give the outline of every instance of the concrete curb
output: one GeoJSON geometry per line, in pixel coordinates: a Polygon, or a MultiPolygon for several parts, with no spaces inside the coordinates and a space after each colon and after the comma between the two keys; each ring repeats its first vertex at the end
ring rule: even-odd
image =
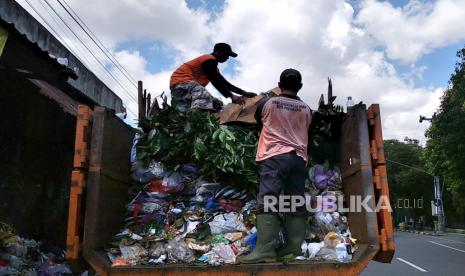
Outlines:
{"type": "Polygon", "coordinates": [[[396,231],[412,233],[417,234],[433,236],[440,236],[441,234],[433,232],[425,231],[410,230],[406,230],[396,229],[396,231]]]}
{"type": "Polygon", "coordinates": [[[433,231],[429,230],[424,231],[412,230],[405,230],[407,229],[402,230],[398,228],[396,228],[395,231],[405,232],[417,234],[435,236],[440,236],[447,233],[452,233],[465,234],[465,229],[458,229],[446,228],[444,233],[437,233],[433,231]]]}

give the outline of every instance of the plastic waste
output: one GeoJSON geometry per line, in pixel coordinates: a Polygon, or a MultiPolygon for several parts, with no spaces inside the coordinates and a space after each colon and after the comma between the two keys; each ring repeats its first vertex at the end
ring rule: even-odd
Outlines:
{"type": "Polygon", "coordinates": [[[47,260],[41,264],[37,269],[37,275],[40,276],[59,276],[72,273],[70,269],[64,264],[59,264],[52,262],[54,261],[47,260]]]}
{"type": "Polygon", "coordinates": [[[242,232],[235,232],[233,233],[228,233],[224,234],[224,237],[231,242],[234,242],[241,239],[242,237],[243,239],[244,233],[242,232]]]}
{"type": "Polygon", "coordinates": [[[165,191],[170,193],[174,192],[179,192],[183,190],[185,185],[184,186],[183,178],[181,174],[177,172],[171,172],[173,173],[168,173],[163,177],[162,186],[167,190],[165,191]]]}
{"type": "Polygon", "coordinates": [[[219,205],[227,212],[237,212],[241,211],[243,204],[243,200],[239,199],[220,199],[218,202],[219,205]]]}
{"type": "Polygon", "coordinates": [[[215,194],[215,199],[238,199],[245,200],[248,196],[247,190],[245,189],[240,190],[233,187],[229,185],[227,185],[218,190],[215,194]]]}
{"type": "Polygon", "coordinates": [[[157,258],[153,258],[149,259],[148,263],[153,264],[164,264],[167,259],[167,255],[165,254],[162,255],[157,258]]]}
{"type": "Polygon", "coordinates": [[[252,250],[255,249],[257,240],[257,232],[256,232],[251,235],[245,240],[246,244],[250,246],[252,250]]]}
{"type": "Polygon", "coordinates": [[[343,262],[349,261],[349,254],[348,254],[346,245],[343,243],[338,243],[335,248],[336,252],[337,258],[338,261],[343,262]]]}
{"type": "Polygon", "coordinates": [[[333,248],[334,250],[338,244],[342,243],[342,238],[337,234],[333,232],[328,232],[325,237],[324,240],[324,246],[328,248],[333,248]]]}
{"type": "Polygon", "coordinates": [[[193,239],[186,239],[187,246],[191,249],[195,251],[206,252],[207,252],[211,249],[211,245],[209,244],[199,244],[193,239]]]}
{"type": "Polygon", "coordinates": [[[212,235],[214,235],[240,231],[245,232],[249,231],[244,227],[243,222],[242,214],[240,214],[233,212],[229,212],[231,213],[227,213],[216,215],[213,220],[209,223],[212,235]]]}
{"type": "Polygon", "coordinates": [[[141,244],[136,243],[136,244],[128,246],[127,246],[120,244],[119,247],[123,259],[136,260],[137,260],[144,256],[147,256],[148,254],[147,250],[140,245],[141,244]]]}
{"type": "Polygon", "coordinates": [[[317,253],[316,257],[324,260],[335,261],[337,260],[337,255],[335,249],[333,248],[322,247],[318,253],[317,253]]]}
{"type": "Polygon", "coordinates": [[[213,247],[213,251],[220,256],[223,262],[227,264],[231,264],[235,263],[235,261],[236,257],[234,252],[230,245],[226,244],[220,244],[213,247]]]}
{"type": "Polygon", "coordinates": [[[165,242],[157,242],[156,243],[152,243],[149,249],[149,255],[153,260],[153,258],[157,258],[161,256],[166,254],[165,242]]]}
{"type": "Polygon", "coordinates": [[[302,252],[305,257],[309,259],[311,259],[315,258],[317,254],[321,249],[324,245],[322,242],[318,243],[309,243],[303,242],[301,248],[302,248],[302,252]]]}
{"type": "Polygon", "coordinates": [[[225,235],[221,234],[217,235],[216,234],[213,238],[211,243],[214,245],[223,244],[229,244],[229,241],[226,237],[225,239],[225,235]]]}
{"type": "Polygon", "coordinates": [[[139,161],[137,161],[131,164],[131,178],[134,182],[141,183],[147,183],[156,178],[156,175],[153,174],[148,168],[149,167],[144,166],[143,162],[139,161]]]}
{"type": "Polygon", "coordinates": [[[175,261],[179,261],[189,263],[195,261],[195,256],[193,251],[189,248],[185,242],[179,242],[174,240],[170,240],[166,246],[166,250],[168,254],[168,258],[175,261]]]}

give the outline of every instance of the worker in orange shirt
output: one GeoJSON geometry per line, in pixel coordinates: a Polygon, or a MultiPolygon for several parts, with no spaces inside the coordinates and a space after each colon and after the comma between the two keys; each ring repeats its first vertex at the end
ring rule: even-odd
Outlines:
{"type": "Polygon", "coordinates": [[[247,97],[253,97],[257,95],[251,92],[247,92],[229,83],[221,74],[218,68],[218,63],[224,63],[231,57],[237,57],[237,53],[233,52],[231,46],[225,43],[219,43],[214,46],[213,53],[202,55],[185,63],[175,70],[172,75],[170,81],[170,86],[172,99],[174,99],[179,110],[186,111],[191,109],[210,110],[220,110],[223,104],[220,101],[218,107],[215,103],[215,99],[208,91],[205,87],[211,82],[216,89],[226,98],[231,98],[232,102],[236,104],[244,104],[244,99],[236,94],[247,97]]]}
{"type": "Polygon", "coordinates": [[[312,119],[311,108],[296,95],[302,86],[302,78],[300,72],[294,69],[286,69],[281,74],[279,84],[282,92],[279,96],[268,98],[263,98],[257,105],[255,116],[258,124],[262,126],[257,149],[256,160],[261,164],[259,191],[257,196],[258,206],[258,212],[256,216],[257,240],[256,246],[252,253],[237,258],[238,263],[248,263],[271,262],[284,259],[292,259],[300,254],[303,240],[306,232],[308,213],[304,205],[292,206],[292,199],[290,210],[285,210],[284,206],[267,206],[268,199],[275,199],[274,202],[281,202],[279,198],[282,191],[286,196],[297,197],[304,201],[305,181],[306,175],[308,136],[309,129],[312,119]],[[285,230],[284,235],[286,242],[284,247],[276,249],[278,234],[283,224],[285,230]],[[284,223],[280,221],[279,213],[283,213],[284,223]]]}

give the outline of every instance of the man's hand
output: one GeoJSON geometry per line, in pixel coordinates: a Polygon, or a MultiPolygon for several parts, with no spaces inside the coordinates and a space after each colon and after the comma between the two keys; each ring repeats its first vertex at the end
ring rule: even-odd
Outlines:
{"type": "Polygon", "coordinates": [[[241,105],[245,104],[245,100],[244,99],[240,97],[235,95],[231,95],[231,97],[232,103],[241,105]]]}
{"type": "Polygon", "coordinates": [[[248,98],[252,98],[256,96],[257,96],[257,94],[252,92],[243,92],[243,93],[242,95],[248,98]]]}

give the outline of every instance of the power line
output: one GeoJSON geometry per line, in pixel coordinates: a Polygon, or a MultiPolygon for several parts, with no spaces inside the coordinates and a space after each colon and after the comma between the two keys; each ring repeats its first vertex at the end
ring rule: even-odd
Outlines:
{"type": "Polygon", "coordinates": [[[112,54],[103,44],[98,38],[83,21],[71,7],[67,4],[65,0],[63,0],[63,3],[59,0],[56,0],[78,25],[97,46],[105,55],[120,71],[129,81],[136,89],[137,87],[136,82],[125,69],[116,59],[112,54]]]}
{"type": "Polygon", "coordinates": [[[71,32],[81,43],[89,52],[94,58],[103,68],[118,85],[122,88],[125,93],[137,103],[137,99],[129,92],[124,87],[113,75],[106,67],[95,55],[92,51],[80,38],[72,29],[68,24],[49,2],[48,0],[45,0],[45,2],[60,19],[66,26],[71,32]]]}
{"type": "MultiPolygon", "coordinates": [[[[73,55],[80,59],[81,58],[83,58],[90,66],[91,62],[85,57],[87,56],[80,51],[81,55],[78,55],[73,49],[54,27],[48,21],[29,1],[30,0],[25,0],[26,2],[29,6],[42,20],[46,26],[48,26],[51,31],[58,39],[60,39],[63,44],[71,51],[73,55]]],[[[63,32],[61,33],[66,33],[66,31],[62,28],[60,24],[55,18],[49,10],[43,3],[42,1],[39,1],[43,8],[54,22],[58,28],[63,32]]],[[[128,112],[132,114],[136,119],[137,117],[136,113],[129,109],[127,109],[128,112]]],[[[76,45],[76,50],[80,50],[79,49],[76,45]]],[[[72,32],[72,30],[67,26],[70,31],[72,32]]],[[[111,76],[111,72],[106,72],[109,73],[111,76]]],[[[82,41],[80,42],[84,44],[82,41]]],[[[71,40],[70,43],[72,43],[71,40]]],[[[89,50],[88,47],[87,50],[89,50]]],[[[95,55],[94,58],[96,58],[95,55]]],[[[76,36],[74,33],[73,34],[76,36]]]]}
{"type": "Polygon", "coordinates": [[[411,169],[413,169],[424,173],[434,177],[434,175],[424,170],[414,167],[398,162],[391,160],[385,159],[386,161],[397,164],[402,166],[407,167],[411,169]]]}
{"type": "MultiPolygon", "coordinates": [[[[80,59],[82,63],[86,63],[90,65],[91,63],[87,58],[85,55],[78,55],[73,49],[59,33],[53,28],[51,24],[48,23],[45,19],[36,9],[26,0],[31,7],[37,13],[40,18],[42,18],[49,28],[52,29],[55,34],[61,41],[71,52],[76,58],[80,59]]],[[[63,33],[67,33],[66,32],[52,14],[42,1],[39,1],[39,2],[50,17],[55,23],[58,27],[63,33]]],[[[81,53],[80,48],[79,50],[76,46],[76,51],[77,49],[81,53]]]]}

